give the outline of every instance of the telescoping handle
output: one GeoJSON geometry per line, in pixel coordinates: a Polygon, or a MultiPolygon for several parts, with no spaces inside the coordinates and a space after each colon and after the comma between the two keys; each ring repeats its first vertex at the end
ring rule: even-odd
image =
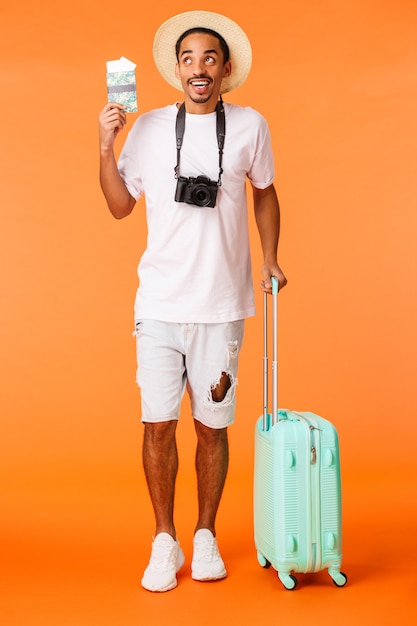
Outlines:
{"type": "MultiPolygon", "coordinates": [[[[271,426],[275,425],[277,421],[278,409],[278,359],[277,355],[278,345],[278,300],[279,282],[275,277],[271,277],[273,306],[272,339],[272,346],[273,350],[272,359],[272,411],[271,426]]],[[[263,430],[267,430],[268,416],[268,395],[269,388],[268,383],[269,375],[268,352],[268,295],[264,291],[263,310],[263,341],[264,345],[263,366],[263,430]]]]}

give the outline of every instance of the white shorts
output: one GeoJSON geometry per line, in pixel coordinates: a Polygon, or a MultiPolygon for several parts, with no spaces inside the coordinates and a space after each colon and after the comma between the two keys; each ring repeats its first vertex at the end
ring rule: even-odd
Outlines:
{"type": "Polygon", "coordinates": [[[142,415],[142,422],[161,422],[179,419],[181,403],[186,386],[190,397],[193,417],[208,427],[219,429],[226,427],[234,422],[235,405],[235,395],[237,380],[238,358],[243,338],[244,320],[218,324],[190,324],[170,323],[146,319],[136,321],[137,371],[137,383],[141,391],[142,415]],[[230,379],[230,385],[223,400],[217,402],[213,400],[212,391],[219,381],[224,371],[230,379]]]}

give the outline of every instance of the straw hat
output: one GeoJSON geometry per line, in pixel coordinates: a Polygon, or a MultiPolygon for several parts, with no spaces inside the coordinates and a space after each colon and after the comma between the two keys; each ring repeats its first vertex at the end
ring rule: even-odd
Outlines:
{"type": "Polygon", "coordinates": [[[220,14],[204,11],[190,11],[172,17],[160,26],[154,38],[153,51],[154,60],[158,70],[166,81],[175,88],[182,91],[181,81],[175,77],[175,66],[177,62],[175,48],[177,40],[187,30],[200,27],[211,29],[223,37],[229,48],[232,67],[231,75],[223,79],[220,93],[225,93],[234,89],[243,83],[246,79],[250,70],[252,59],[252,52],[249,40],[245,33],[234,21],[220,14]]]}

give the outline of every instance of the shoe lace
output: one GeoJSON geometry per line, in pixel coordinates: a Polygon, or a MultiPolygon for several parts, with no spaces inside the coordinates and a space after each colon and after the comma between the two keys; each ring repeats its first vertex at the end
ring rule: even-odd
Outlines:
{"type": "Polygon", "coordinates": [[[196,541],[194,548],[194,559],[198,561],[198,560],[211,561],[216,560],[219,556],[216,540],[214,538],[201,541],[196,541]]]}
{"type": "Polygon", "coordinates": [[[175,553],[176,544],[160,543],[154,543],[152,549],[151,557],[150,562],[152,569],[159,570],[166,570],[168,566],[173,564],[176,558],[175,553]]]}

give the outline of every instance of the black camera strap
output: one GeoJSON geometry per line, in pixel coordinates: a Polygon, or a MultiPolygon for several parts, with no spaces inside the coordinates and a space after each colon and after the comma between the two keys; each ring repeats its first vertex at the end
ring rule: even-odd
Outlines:
{"type": "MultiPolygon", "coordinates": [[[[217,184],[221,187],[221,177],[223,172],[222,165],[223,153],[225,138],[225,114],[223,101],[220,94],[220,99],[217,103],[216,108],[216,130],[219,153],[219,175],[217,184]]],[[[184,103],[182,103],[178,111],[176,121],[176,135],[177,157],[177,163],[174,169],[175,173],[175,178],[178,179],[179,175],[180,159],[180,155],[185,129],[185,120],[186,112],[184,103]]]]}

